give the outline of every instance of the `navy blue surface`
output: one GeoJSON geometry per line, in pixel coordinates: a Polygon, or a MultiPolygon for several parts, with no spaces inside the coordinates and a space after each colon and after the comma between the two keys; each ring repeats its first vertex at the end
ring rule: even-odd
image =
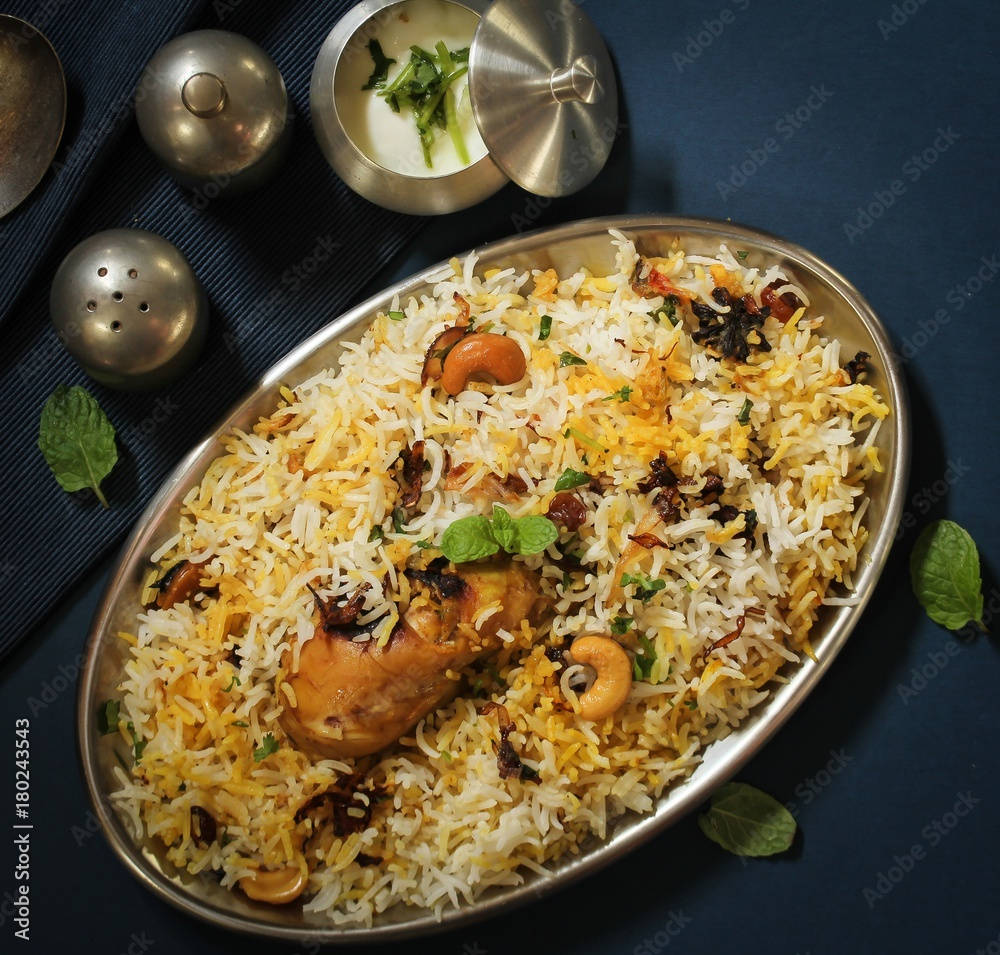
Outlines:
{"type": "MultiPolygon", "coordinates": [[[[387,212],[356,196],[332,175],[315,142],[308,121],[308,85],[317,48],[351,0],[296,0],[280,6],[236,0],[155,4],[87,0],[42,16],[57,0],[49,0],[39,18],[65,63],[71,115],[57,163],[32,198],[0,224],[0,412],[8,442],[19,450],[0,459],[0,554],[4,555],[0,601],[0,657],[131,524],[171,467],[258,375],[298,341],[346,308],[364,284],[420,228],[421,220],[387,212]],[[269,50],[281,70],[298,114],[287,160],[279,177],[249,195],[224,198],[212,182],[192,193],[173,182],[142,143],[133,116],[133,90],[142,67],[158,46],[185,27],[221,27],[245,33],[269,50]],[[197,366],[180,380],[156,392],[124,395],[93,384],[60,344],[49,321],[48,297],[52,274],[67,251],[91,233],[114,227],[138,227],[158,233],[176,244],[202,280],[213,309],[207,346],[197,366]],[[105,512],[89,489],[69,496],[55,483],[35,445],[40,411],[48,395],[57,384],[87,384],[117,429],[120,461],[102,487],[113,508],[105,512]],[[22,548],[19,541],[44,539],[46,547],[22,548]]],[[[17,12],[30,21],[38,3],[19,0],[17,12]]]]}
{"type": "MultiPolygon", "coordinates": [[[[801,833],[787,857],[743,863],[704,840],[693,817],[581,885],[500,919],[406,946],[406,950],[450,955],[724,952],[829,955],[845,953],[968,953],[1000,951],[997,691],[1000,651],[996,637],[955,637],[927,620],[910,593],[906,562],[920,525],[945,514],[966,526],[980,544],[991,629],[999,627],[996,399],[1000,250],[995,208],[1000,138],[995,117],[1000,79],[998,12],[992,5],[967,3],[748,4],[744,2],[645,4],[591,0],[585,6],[608,40],[624,86],[623,128],[606,172],[582,194],[547,204],[510,187],[477,209],[434,221],[366,291],[473,244],[517,231],[585,216],[632,211],[728,217],[778,233],[815,251],[859,286],[886,323],[905,361],[915,427],[913,471],[900,538],[870,608],[828,675],[787,726],[739,776],[792,805],[801,833]]],[[[50,953],[85,944],[86,951],[176,953],[304,951],[294,947],[234,939],[178,915],[137,887],[97,834],[74,769],[73,681],[84,634],[110,566],[105,560],[5,663],[0,679],[0,731],[12,734],[15,717],[31,719],[33,788],[32,951],[50,953]]],[[[0,863],[0,900],[14,887],[11,863],[0,863]]],[[[0,948],[6,953],[12,925],[0,902],[0,948]]]]}

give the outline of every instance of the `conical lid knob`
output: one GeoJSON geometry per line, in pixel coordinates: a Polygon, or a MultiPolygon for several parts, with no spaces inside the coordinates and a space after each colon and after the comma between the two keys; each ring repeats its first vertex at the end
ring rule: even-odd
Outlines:
{"type": "Polygon", "coordinates": [[[569,0],[495,0],[481,19],[470,50],[469,83],[476,122],[493,159],[508,177],[530,192],[547,197],[571,194],[588,184],[605,165],[617,131],[617,87],[612,64],[603,39],[591,20],[569,0]]]}

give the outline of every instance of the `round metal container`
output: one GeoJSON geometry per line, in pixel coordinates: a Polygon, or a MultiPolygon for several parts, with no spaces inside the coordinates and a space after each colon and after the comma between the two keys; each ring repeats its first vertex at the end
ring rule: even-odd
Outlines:
{"type": "Polygon", "coordinates": [[[143,885],[184,912],[223,928],[304,944],[353,944],[389,941],[449,929],[509,910],[593,873],[657,835],[704,802],[710,793],[739,770],[779,729],[815,687],[851,634],[873,593],[893,542],[905,499],[911,438],[905,383],[885,330],[867,302],[842,276],[806,250],[770,235],[724,222],[648,216],[593,219],[508,239],[477,249],[478,269],[550,267],[564,273],[585,266],[598,276],[614,270],[614,248],[606,231],[612,228],[626,232],[646,255],[667,254],[676,238],[691,252],[716,252],[720,242],[747,252],[747,264],[780,263],[806,291],[814,308],[826,316],[825,330],[842,341],[844,354],[863,349],[871,355],[870,380],[892,409],[874,441],[886,470],[869,484],[871,500],[865,521],[871,535],[862,550],[855,578],[856,605],[824,607],[811,638],[817,655],[781,672],[788,681],[774,687],[769,698],[730,736],[707,747],[703,761],[687,780],[667,790],[649,815],[628,814],[613,821],[606,841],[592,840],[577,857],[567,853],[544,877],[526,872],[523,885],[493,888],[474,904],[444,911],[439,921],[431,912],[396,907],[379,916],[372,927],[338,927],[295,904],[268,907],[222,888],[208,873],[196,878],[171,866],[155,839],[135,839],[107,796],[117,787],[113,775],[117,763],[109,737],[100,737],[94,713],[100,702],[113,696],[127,658],[127,648],[115,633],[134,625],[150,555],[174,533],[181,501],[223,448],[220,440],[234,428],[247,429],[277,406],[280,386],[292,387],[324,368],[335,367],[342,341],[356,341],[378,311],[389,310],[396,295],[402,300],[430,292],[429,277],[440,271],[440,264],[395,285],[344,314],[296,347],[260,378],[255,388],[180,462],[145,509],[125,546],[94,619],[79,687],[77,725],[83,771],[96,816],[115,853],[143,885]]]}
{"type": "Polygon", "coordinates": [[[472,206],[496,192],[510,179],[537,195],[558,196],[575,192],[591,181],[605,165],[617,131],[617,89],[610,57],[599,33],[587,17],[568,0],[448,0],[480,17],[471,44],[469,59],[469,88],[476,124],[489,152],[457,172],[434,176],[413,176],[385,167],[364,152],[347,131],[337,99],[346,94],[341,66],[346,54],[356,54],[359,39],[377,38],[381,24],[408,0],[363,0],[338,22],[322,46],[314,66],[310,89],[310,109],[316,138],[330,165],[351,189],[383,207],[412,214],[442,214],[472,206]]]}
{"type": "Polygon", "coordinates": [[[264,50],[244,36],[220,30],[200,30],[174,38],[158,50],[146,66],[139,83],[136,100],[136,113],[140,131],[147,144],[179,182],[193,188],[209,183],[231,194],[260,185],[276,171],[284,156],[290,136],[292,112],[285,85],[277,66],[264,50]]]}
{"type": "Polygon", "coordinates": [[[182,374],[199,356],[208,326],[208,304],[203,290],[186,259],[172,243],[152,233],[136,229],[116,229],[94,234],[73,248],[60,265],[53,280],[50,295],[50,317],[61,341],[92,378],[109,387],[126,391],[156,388],[182,374]]]}
{"type": "Polygon", "coordinates": [[[34,190],[51,164],[62,136],[66,113],[66,88],[63,68],[55,51],[45,36],[28,22],[9,15],[0,15],[0,219],[12,211],[34,190]]]}

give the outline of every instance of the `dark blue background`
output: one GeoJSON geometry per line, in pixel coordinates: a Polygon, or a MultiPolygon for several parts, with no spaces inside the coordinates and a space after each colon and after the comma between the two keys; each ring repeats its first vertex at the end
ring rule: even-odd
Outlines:
{"type": "MultiPolygon", "coordinates": [[[[995,4],[925,2],[885,3],[620,3],[592,0],[585,7],[604,34],[617,64],[623,89],[623,127],[607,170],[579,195],[547,204],[510,187],[475,210],[432,221],[367,291],[472,245],[520,230],[587,216],[628,211],[727,217],[774,232],[808,247],[848,276],[874,305],[904,356],[914,422],[914,465],[907,501],[907,520],[873,603],[828,676],[792,720],[740,776],[792,804],[801,834],[787,857],[745,863],[704,840],[691,818],[592,879],[507,917],[406,947],[448,955],[525,952],[632,953],[735,951],[754,953],[930,952],[968,953],[1000,947],[997,720],[998,639],[951,635],[926,619],[910,592],[906,559],[921,525],[945,514],[963,524],[980,544],[988,605],[999,609],[996,410],[1000,235],[996,226],[998,155],[998,12],[995,4]],[[974,806],[962,817],[947,815],[963,796],[974,806]]],[[[94,833],[76,767],[73,676],[87,627],[111,565],[105,559],[5,663],[0,679],[0,730],[12,734],[15,717],[31,716],[34,823],[32,951],[54,952],[71,947],[114,954],[143,937],[154,952],[283,951],[283,946],[235,939],[182,917],[139,888],[94,833]]],[[[0,897],[12,887],[13,851],[0,852],[0,897]]],[[[0,928],[2,950],[14,950],[9,919],[0,928]]]]}

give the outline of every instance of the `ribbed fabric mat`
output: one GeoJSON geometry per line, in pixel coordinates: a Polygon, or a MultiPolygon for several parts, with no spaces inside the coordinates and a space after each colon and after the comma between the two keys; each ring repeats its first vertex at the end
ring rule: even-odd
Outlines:
{"type": "Polygon", "coordinates": [[[0,464],[0,657],[6,653],[108,547],[121,539],[168,471],[258,375],[298,341],[345,310],[374,275],[420,227],[422,220],[387,212],[354,195],[333,174],[316,145],[308,118],[308,86],[314,59],[325,36],[353,0],[295,0],[275,5],[226,0],[155,3],[79,0],[70,6],[17,1],[10,12],[42,28],[63,60],[69,91],[67,128],[56,166],[25,204],[0,223],[0,414],[6,438],[0,464]],[[258,191],[230,198],[201,199],[172,182],[145,147],[133,119],[131,96],[143,65],[170,36],[195,28],[218,28],[246,34],[270,53],[282,71],[297,113],[289,157],[276,177],[258,191]],[[132,226],[151,230],[179,246],[200,278],[212,304],[211,330],[199,365],[161,391],[128,394],[107,390],[89,379],[56,339],[48,316],[48,288],[59,262],[78,241],[103,229],[132,226]],[[59,384],[82,384],[96,396],[118,432],[119,462],[102,486],[112,506],[105,511],[89,491],[68,494],[58,487],[36,446],[39,415],[47,396],[59,384]]]}

